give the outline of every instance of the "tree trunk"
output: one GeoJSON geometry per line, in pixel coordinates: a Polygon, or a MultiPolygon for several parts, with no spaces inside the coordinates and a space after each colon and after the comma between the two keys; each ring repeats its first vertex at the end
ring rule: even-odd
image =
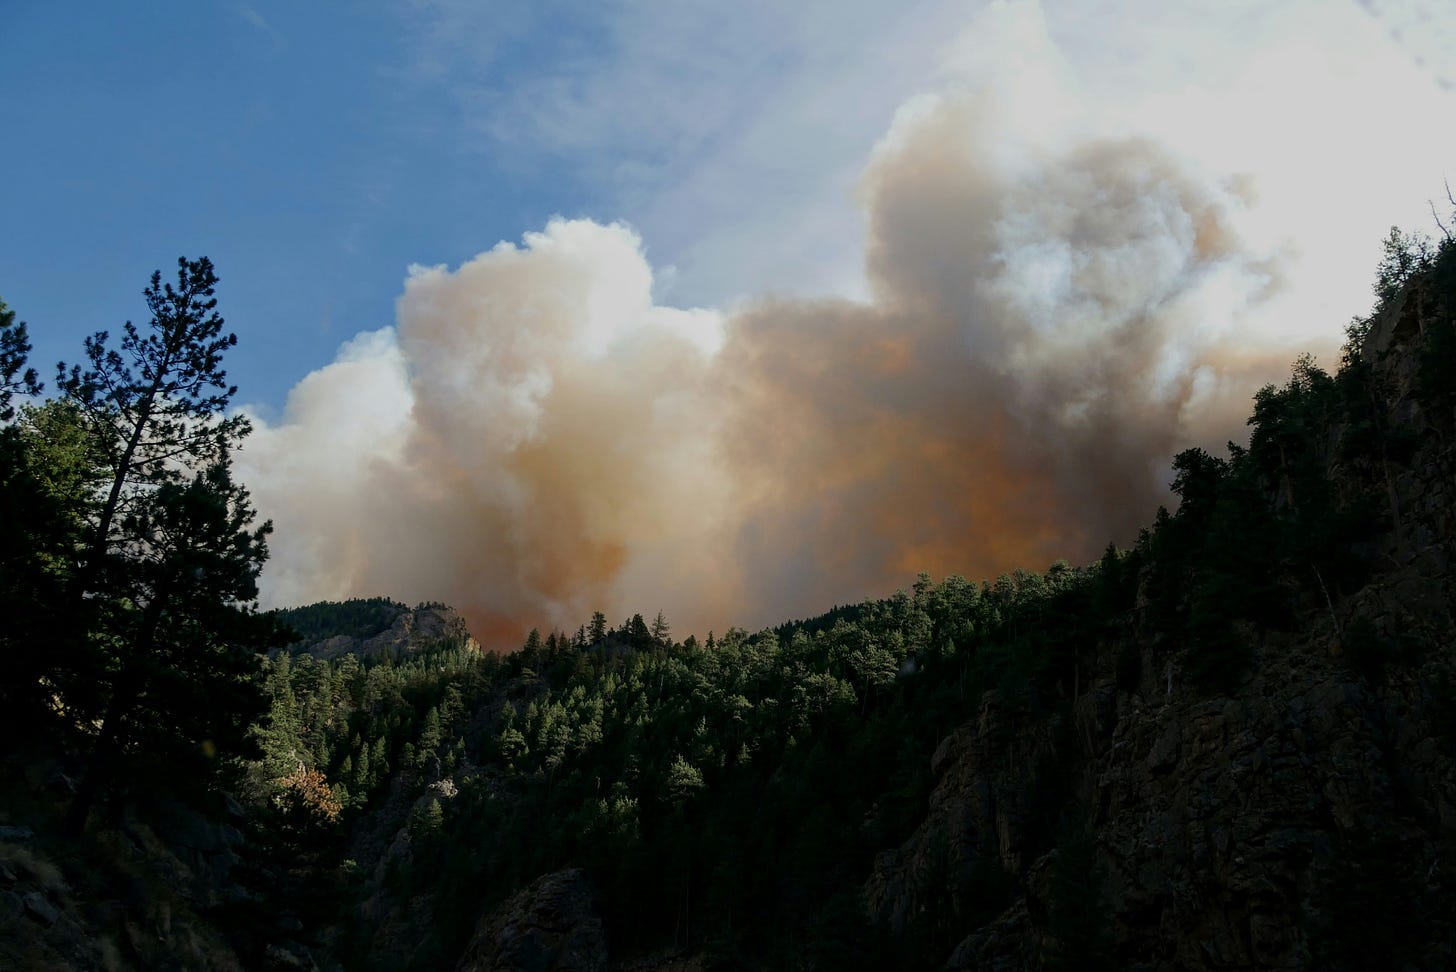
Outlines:
{"type": "Polygon", "coordinates": [[[63,824],[63,832],[70,837],[80,836],[90,814],[124,748],[122,727],[133,711],[142,687],[139,683],[135,661],[137,651],[152,649],[164,609],[166,594],[165,587],[159,587],[146,611],[137,643],[131,647],[132,654],[123,658],[102,722],[101,733],[93,747],[76,794],[68,808],[63,824]]]}
{"type": "Polygon", "coordinates": [[[132,665],[125,665],[119,674],[115,688],[103,719],[101,732],[86,763],[80,783],[63,821],[63,834],[68,837],[78,837],[83,832],[91,811],[104,788],[110,771],[121,752],[121,725],[130,713],[137,693],[130,676],[132,665]]]}

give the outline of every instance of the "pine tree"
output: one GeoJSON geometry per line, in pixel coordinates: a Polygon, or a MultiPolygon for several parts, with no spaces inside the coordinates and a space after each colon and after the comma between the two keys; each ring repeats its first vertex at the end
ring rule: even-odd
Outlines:
{"type": "Polygon", "coordinates": [[[641,614],[635,614],[623,626],[625,633],[634,649],[644,651],[650,648],[653,642],[652,636],[641,614]]]}
{"type": "Polygon", "coordinates": [[[0,427],[0,617],[0,657],[6,659],[0,679],[0,718],[8,744],[51,735],[56,722],[55,697],[65,700],[63,729],[85,678],[89,682],[90,670],[83,662],[82,614],[68,605],[76,580],[76,551],[85,545],[96,490],[103,474],[101,460],[75,409],[58,400],[39,406],[23,406],[17,424],[0,427]]]}
{"type": "Polygon", "coordinates": [[[53,608],[61,602],[70,583],[69,560],[82,525],[76,511],[89,494],[93,462],[82,441],[78,448],[74,416],[54,408],[27,408],[22,422],[16,423],[15,395],[36,396],[43,390],[27,360],[31,347],[25,323],[16,321],[14,312],[0,300],[0,614],[6,621],[0,628],[0,655],[5,662],[0,681],[0,731],[8,744],[22,743],[50,711],[51,677],[73,639],[55,637],[70,618],[58,619],[53,608]]]}
{"type": "Polygon", "coordinates": [[[653,641],[660,647],[666,647],[670,645],[670,625],[660,609],[650,626],[650,634],[653,641]]]}
{"type": "Polygon", "coordinates": [[[13,395],[18,392],[24,395],[38,395],[42,390],[34,368],[27,367],[27,360],[31,347],[25,322],[16,322],[14,311],[10,310],[4,301],[0,299],[0,422],[9,422],[14,416],[13,395]]]}
{"type": "Polygon", "coordinates": [[[78,411],[108,473],[88,531],[72,605],[84,618],[89,680],[78,679],[73,703],[89,742],[90,757],[67,819],[68,830],[78,832],[100,794],[128,785],[178,787],[210,779],[220,756],[251,755],[257,748],[246,729],[264,710],[257,651],[270,642],[272,628],[252,609],[271,524],[256,526],[247,491],[231,480],[231,451],[249,429],[245,418],[223,414],[236,388],[227,385],[220,357],[237,339],[223,332],[213,293],[217,279],[207,258],[180,261],[175,289],[154,273],[144,295],[153,318],[145,332],[126,322],[119,352],[109,348],[106,331],[85,341],[89,369],[59,367],[59,384],[66,401],[78,411]]]}
{"type": "Polygon", "coordinates": [[[160,484],[181,482],[187,473],[225,461],[228,450],[246,435],[250,427],[244,416],[223,417],[236,387],[227,385],[221,359],[223,352],[237,343],[234,333],[222,334],[223,319],[216,311],[214,289],[218,279],[206,257],[193,261],[179,258],[178,285],[162,284],[159,270],[143,293],[153,319],[144,333],[127,320],[119,350],[108,348],[109,332],[101,331],[84,341],[89,367],[58,365],[58,385],[65,397],[84,412],[111,468],[111,480],[93,532],[87,566],[94,575],[106,554],[129,544],[132,538],[119,528],[124,514],[160,484]]]}
{"type": "Polygon", "coordinates": [[[84,777],[66,822],[73,833],[82,827],[96,795],[122,780],[172,788],[206,779],[217,756],[253,756],[258,748],[247,730],[264,712],[257,650],[269,644],[271,627],[247,605],[256,598],[256,576],[266,553],[267,526],[249,529],[252,513],[245,491],[233,484],[226,465],[218,463],[185,484],[166,484],[125,519],[137,542],[125,576],[113,571],[106,609],[91,637],[103,646],[97,678],[107,698],[84,777]]]}
{"type": "Polygon", "coordinates": [[[524,664],[531,667],[539,665],[543,648],[542,639],[538,629],[532,627],[523,646],[522,653],[524,664]]]}
{"type": "Polygon", "coordinates": [[[427,713],[418,741],[417,760],[417,768],[436,777],[440,774],[439,757],[439,750],[443,737],[439,710],[433,706],[427,713]]]}
{"type": "Polygon", "coordinates": [[[366,745],[359,750],[359,757],[354,766],[353,782],[355,790],[359,795],[361,799],[367,796],[374,783],[374,778],[371,764],[370,747],[366,745]]]}

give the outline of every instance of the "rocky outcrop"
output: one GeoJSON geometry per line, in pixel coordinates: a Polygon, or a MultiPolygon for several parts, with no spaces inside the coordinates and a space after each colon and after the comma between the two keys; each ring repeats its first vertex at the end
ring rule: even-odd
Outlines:
{"type": "Polygon", "coordinates": [[[950,909],[954,914],[968,914],[976,905],[971,901],[984,881],[1002,873],[1019,874],[1028,866],[1026,839],[1035,828],[1038,777],[1055,771],[1055,724],[1042,724],[1012,710],[999,692],[986,692],[981,701],[977,719],[943,739],[931,759],[931,770],[938,782],[931,795],[926,822],[902,847],[879,854],[864,896],[871,915],[899,936],[916,914],[950,909]]]}
{"type": "Polygon", "coordinates": [[[1362,894],[1343,879],[1360,880],[1362,846],[1372,845],[1399,857],[1402,870],[1415,879],[1401,889],[1405,907],[1435,920],[1447,892],[1426,882],[1451,844],[1456,819],[1441,810],[1456,779],[1449,756],[1435,758],[1440,744],[1403,691],[1380,692],[1294,647],[1282,647],[1280,662],[1265,669],[1238,699],[1176,699],[1152,709],[1128,712],[1112,732],[1110,750],[1096,761],[1094,830],[1107,874],[1108,915],[1126,954],[1147,959],[1152,967],[1306,969],[1337,942],[1343,930],[1328,925],[1337,908],[1330,894],[1362,894]]]}
{"type": "MultiPolygon", "coordinates": [[[[154,807],[146,823],[128,808],[118,828],[73,838],[60,835],[61,804],[44,797],[24,799],[28,823],[6,823],[0,830],[0,969],[140,969],[173,968],[241,969],[246,966],[213,919],[220,911],[237,907],[239,890],[233,878],[243,837],[236,828],[172,803],[154,807]]],[[[7,784],[25,780],[37,794],[47,766],[26,766],[23,777],[7,777],[7,784]]],[[[14,795],[1,804],[20,802],[14,795]]]]}
{"type": "Polygon", "coordinates": [[[607,944],[601,921],[595,909],[594,894],[582,870],[568,869],[544,876],[481,919],[467,951],[457,967],[457,972],[598,972],[607,968],[607,944]]]}
{"type": "Polygon", "coordinates": [[[418,650],[450,638],[468,641],[464,619],[450,607],[425,605],[412,609],[401,606],[391,623],[381,631],[366,637],[340,634],[307,645],[303,650],[322,660],[330,660],[347,654],[374,657],[418,650]]]}

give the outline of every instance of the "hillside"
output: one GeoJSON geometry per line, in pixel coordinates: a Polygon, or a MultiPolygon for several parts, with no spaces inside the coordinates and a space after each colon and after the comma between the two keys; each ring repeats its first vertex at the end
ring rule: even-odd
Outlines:
{"type": "Polygon", "coordinates": [[[299,637],[286,647],[293,652],[305,652],[320,660],[329,660],[348,654],[373,658],[417,651],[450,639],[465,644],[468,639],[464,621],[452,608],[438,603],[423,603],[413,608],[387,598],[371,598],[322,603],[273,612],[276,620],[299,637]]]}
{"type": "Polygon", "coordinates": [[[60,836],[67,757],[12,756],[0,832],[0,875],[11,920],[0,940],[0,965],[143,967],[166,961],[243,968],[444,969],[1443,969],[1456,960],[1456,385],[1456,243],[1385,266],[1378,310],[1355,324],[1338,373],[1297,361],[1288,382],[1256,396],[1248,443],[1218,455],[1190,448],[1174,460],[1177,511],[1158,510],[1134,545],[1088,565],[1015,572],[987,582],[922,577],[911,590],[769,630],[674,637],[667,619],[592,620],[574,633],[534,633],[506,657],[478,652],[446,610],[380,601],[318,606],[287,615],[308,651],[272,653],[262,676],[270,713],[251,730],[260,756],[239,765],[229,801],[181,813],[165,800],[133,801],[74,844],[60,836]]]}

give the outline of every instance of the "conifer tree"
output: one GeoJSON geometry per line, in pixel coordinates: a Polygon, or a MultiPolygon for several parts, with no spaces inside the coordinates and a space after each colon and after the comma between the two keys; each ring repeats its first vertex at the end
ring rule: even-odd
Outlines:
{"type": "Polygon", "coordinates": [[[103,330],[86,339],[84,347],[89,367],[58,365],[58,387],[87,416],[97,442],[105,451],[112,476],[91,539],[86,566],[94,578],[106,553],[132,539],[120,530],[119,515],[158,484],[179,482],[189,473],[226,459],[227,451],[246,435],[250,427],[245,416],[223,416],[237,387],[227,385],[221,354],[237,343],[235,333],[222,334],[223,319],[216,311],[215,286],[218,281],[210,261],[205,257],[193,262],[180,257],[177,287],[163,283],[158,270],[143,294],[153,318],[145,333],[127,320],[119,350],[108,347],[110,334],[103,330]]]}
{"type": "Polygon", "coordinates": [[[39,395],[41,388],[35,368],[27,367],[27,360],[31,347],[25,322],[16,322],[14,312],[8,308],[4,301],[0,299],[0,422],[9,422],[14,416],[13,395],[18,392],[24,395],[39,395]]]}
{"type": "Polygon", "coordinates": [[[670,626],[663,612],[660,609],[650,626],[650,632],[652,639],[657,645],[665,647],[670,645],[670,626]]]}
{"type": "Polygon", "coordinates": [[[49,712],[54,670],[62,660],[66,639],[56,637],[68,617],[55,611],[70,583],[71,556],[83,528],[82,515],[94,484],[95,460],[72,412],[55,404],[15,407],[14,395],[31,396],[42,391],[34,370],[26,365],[30,346],[25,325],[0,300],[0,617],[0,657],[5,660],[0,676],[0,728],[7,743],[22,744],[49,712]]]}
{"type": "Polygon", "coordinates": [[[153,318],[144,332],[127,321],[119,351],[109,348],[106,331],[86,339],[87,368],[59,366],[59,384],[66,401],[77,410],[108,471],[82,553],[73,605],[84,620],[85,670],[71,699],[91,752],[67,820],[69,830],[80,831],[97,797],[122,785],[172,787],[209,779],[219,757],[253,752],[246,729],[264,709],[256,651],[268,643],[271,630],[252,609],[271,524],[254,525],[248,493],[231,479],[230,453],[249,429],[245,417],[224,415],[235,388],[227,385],[221,354],[237,342],[215,310],[213,267],[206,258],[180,261],[175,289],[155,272],[144,294],[153,318]]]}

